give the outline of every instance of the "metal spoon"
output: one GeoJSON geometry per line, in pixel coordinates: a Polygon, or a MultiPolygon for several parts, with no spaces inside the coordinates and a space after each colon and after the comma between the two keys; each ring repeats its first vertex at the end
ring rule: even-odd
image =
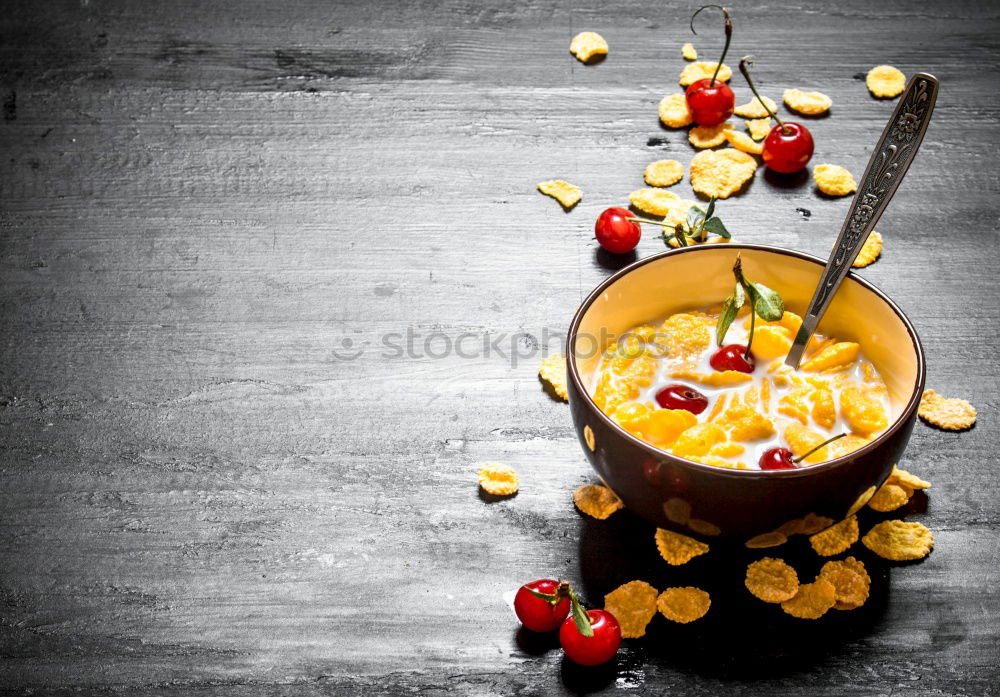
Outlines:
{"type": "Polygon", "coordinates": [[[919,72],[911,78],[896,108],[886,126],[867,166],[849,212],[785,362],[789,366],[797,368],[806,344],[813,333],[844,278],[912,162],[925,134],[937,97],[939,82],[933,75],[919,72]]]}

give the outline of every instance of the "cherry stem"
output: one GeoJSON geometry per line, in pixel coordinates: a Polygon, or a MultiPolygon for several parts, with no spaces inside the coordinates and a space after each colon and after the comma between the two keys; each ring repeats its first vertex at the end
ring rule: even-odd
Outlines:
{"type": "Polygon", "coordinates": [[[738,284],[742,286],[746,295],[746,299],[750,304],[750,326],[746,349],[744,353],[744,360],[749,361],[751,353],[751,348],[754,335],[755,319],[756,313],[752,295],[742,271],[741,255],[739,253],[733,268],[733,272],[738,284]]]}
{"type": "Polygon", "coordinates": [[[827,440],[816,446],[801,456],[794,458],[791,460],[793,464],[797,464],[827,445],[847,435],[847,433],[842,433],[827,440]]]}
{"type": "Polygon", "coordinates": [[[722,12],[725,19],[725,34],[726,38],[723,51],[710,81],[709,86],[713,86],[730,46],[733,30],[732,22],[727,8],[714,4],[701,6],[692,16],[690,22],[690,27],[693,34],[697,35],[693,23],[695,17],[703,10],[707,8],[718,8],[722,12]]]}
{"type": "Polygon", "coordinates": [[[751,90],[769,116],[775,120],[782,129],[782,134],[789,135],[790,131],[771,109],[767,106],[763,99],[759,94],[752,79],[749,74],[748,66],[753,64],[753,59],[749,56],[744,56],[739,63],[739,69],[746,80],[751,90]]]}

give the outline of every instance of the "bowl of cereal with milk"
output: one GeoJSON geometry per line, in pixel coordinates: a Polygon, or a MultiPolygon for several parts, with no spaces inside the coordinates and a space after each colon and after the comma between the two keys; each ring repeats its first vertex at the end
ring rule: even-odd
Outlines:
{"type": "Polygon", "coordinates": [[[700,535],[747,539],[805,527],[824,527],[857,511],[890,474],[909,440],[924,382],[924,358],[917,334],[901,310],[880,290],[852,274],[847,275],[795,369],[784,362],[825,262],[806,254],[765,246],[729,244],[682,248],[647,257],[609,278],[591,293],[575,314],[567,339],[568,394],[572,415],[583,449],[597,473],[631,510],[663,528],[700,535]]]}

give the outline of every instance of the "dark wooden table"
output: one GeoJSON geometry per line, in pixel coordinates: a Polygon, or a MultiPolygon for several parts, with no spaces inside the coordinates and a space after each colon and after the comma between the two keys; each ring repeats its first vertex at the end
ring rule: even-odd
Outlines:
{"type": "MultiPolygon", "coordinates": [[[[997,695],[1000,634],[997,395],[998,391],[998,9],[992,2],[738,3],[733,57],[753,52],[765,94],[796,86],[832,95],[833,114],[807,122],[818,142],[814,163],[841,163],[859,176],[893,103],[868,96],[862,75],[876,63],[935,73],[943,83],[937,111],[920,155],[879,227],[887,242],[882,260],[859,273],[894,296],[920,331],[928,357],[929,387],[979,406],[979,425],[955,435],[917,425],[903,466],[934,482],[919,519],[935,531],[937,547],[922,564],[876,565],[873,599],[861,610],[807,624],[745,599],[738,550],[667,569],[652,549],[649,526],[624,512],[603,523],[581,519],[569,494],[591,478],[564,405],[548,397],[535,377],[539,356],[557,348],[576,305],[617,264],[597,253],[591,226],[600,209],[624,203],[651,159],[692,157],[684,132],[660,128],[655,105],[676,86],[691,4],[672,2],[322,2],[21,2],[0,12],[0,612],[0,689],[11,694],[185,694],[545,695],[634,689],[637,695],[997,695]],[[579,671],[545,642],[519,635],[502,593],[544,575],[570,578],[598,606],[605,591],[632,578],[712,589],[713,611],[699,624],[669,628],[661,618],[607,670],[579,671]],[[508,462],[522,473],[522,492],[500,503],[480,499],[474,475],[481,461],[508,462]],[[606,61],[585,67],[566,52],[572,34],[599,30],[612,45],[606,61]],[[535,191],[536,182],[563,177],[583,187],[586,198],[569,214],[535,191]]],[[[719,206],[737,238],[826,254],[850,201],[821,199],[808,181],[785,188],[760,171],[749,189],[719,206]]],[[[709,60],[720,43],[707,16],[695,43],[709,60]]],[[[663,249],[648,232],[638,256],[663,249]]]]}

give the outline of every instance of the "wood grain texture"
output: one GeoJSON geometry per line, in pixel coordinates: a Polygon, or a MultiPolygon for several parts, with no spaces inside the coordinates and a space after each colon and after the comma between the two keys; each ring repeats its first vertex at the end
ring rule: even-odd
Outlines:
{"type": "MultiPolygon", "coordinates": [[[[737,575],[742,553],[714,554],[675,570],[656,562],[649,527],[624,512],[599,525],[576,514],[569,492],[591,478],[564,406],[545,396],[535,375],[542,342],[554,351],[577,304],[615,265],[597,253],[591,226],[600,209],[625,202],[651,159],[692,157],[684,132],[660,127],[655,104],[676,86],[690,5],[680,3],[427,2],[135,2],[93,0],[77,3],[8,2],[0,16],[0,589],[0,690],[12,694],[181,694],[554,695],[634,689],[640,694],[991,695],[1000,676],[1000,517],[997,506],[998,282],[998,9],[990,2],[737,3],[733,58],[753,52],[763,92],[777,98],[786,86],[822,90],[835,100],[831,116],[807,121],[818,143],[814,163],[833,162],[860,174],[894,102],[869,98],[862,74],[880,62],[933,73],[943,82],[938,107],[920,154],[878,228],[887,240],[882,260],[859,273],[896,298],[920,332],[928,358],[928,386],[978,405],[980,423],[967,433],[947,434],[917,425],[903,466],[934,481],[921,520],[935,531],[938,546],[921,564],[889,567],[875,563],[875,598],[862,610],[806,625],[746,601],[737,575]],[[519,634],[501,593],[542,575],[570,578],[596,603],[615,585],[639,576],[662,587],[694,583],[713,591],[713,613],[684,631],[659,622],[650,639],[631,643],[611,670],[584,672],[563,663],[558,650],[519,634]],[[485,502],[476,495],[474,469],[488,459],[517,467],[524,490],[510,501],[485,502]],[[566,52],[571,35],[586,28],[603,33],[612,51],[600,65],[582,66],[566,52]],[[584,188],[584,200],[569,214],[535,191],[537,181],[562,177],[584,188]],[[433,358],[463,335],[466,354],[433,358]]],[[[807,181],[789,187],[760,173],[745,192],[719,205],[736,237],[826,255],[850,201],[822,199],[807,181]]],[[[708,20],[694,43],[710,57],[718,46],[708,20]]],[[[804,570],[817,562],[801,545],[788,552],[804,570]]],[[[663,249],[648,233],[638,256],[663,249]]]]}

